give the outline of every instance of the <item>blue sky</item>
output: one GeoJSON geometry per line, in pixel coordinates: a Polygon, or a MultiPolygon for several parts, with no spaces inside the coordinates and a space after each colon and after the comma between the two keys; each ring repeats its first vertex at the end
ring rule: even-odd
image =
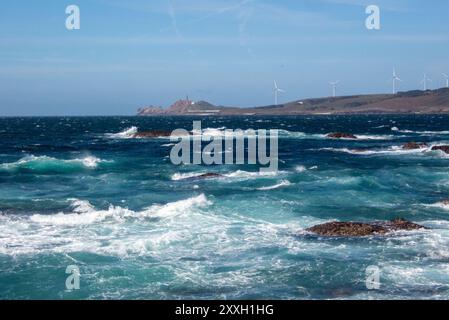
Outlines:
{"type": "Polygon", "coordinates": [[[273,79],[287,92],[280,97],[280,101],[289,101],[301,98],[327,96],[332,93],[328,81],[341,80],[339,95],[391,92],[390,77],[394,66],[403,80],[399,90],[417,89],[425,71],[433,80],[431,88],[443,86],[442,72],[449,73],[449,2],[445,0],[369,0],[172,0],[3,0],[0,10],[0,116],[27,115],[120,115],[135,114],[137,108],[151,104],[166,106],[187,94],[195,100],[206,100],[216,104],[244,107],[273,104],[273,79]],[[365,26],[365,7],[374,3],[381,8],[381,31],[367,30],[365,26]],[[78,5],[81,12],[81,30],[68,31],[65,27],[65,8],[72,4],[78,5]]]}

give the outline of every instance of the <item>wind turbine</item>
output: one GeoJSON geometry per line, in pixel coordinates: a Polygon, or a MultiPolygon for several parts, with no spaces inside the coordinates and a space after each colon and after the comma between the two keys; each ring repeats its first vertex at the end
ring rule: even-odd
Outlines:
{"type": "Polygon", "coordinates": [[[333,91],[333,97],[336,97],[336,93],[337,87],[340,82],[338,79],[337,81],[333,82],[329,82],[329,83],[332,87],[333,91]]]}
{"type": "Polygon", "coordinates": [[[424,91],[427,91],[428,87],[428,85],[427,85],[429,81],[431,82],[433,81],[429,78],[428,78],[426,73],[425,73],[422,81],[421,82],[423,85],[424,91]]]}
{"type": "Polygon", "coordinates": [[[286,91],[282,89],[279,88],[277,84],[276,79],[274,82],[274,88],[275,104],[277,107],[278,103],[278,93],[285,93],[286,91]]]}
{"type": "Polygon", "coordinates": [[[446,88],[449,88],[449,77],[446,73],[442,73],[443,76],[446,80],[446,88]]]}
{"type": "Polygon", "coordinates": [[[401,81],[402,83],[402,81],[397,74],[395,68],[393,70],[392,80],[393,84],[393,94],[396,94],[396,81],[401,81]]]}

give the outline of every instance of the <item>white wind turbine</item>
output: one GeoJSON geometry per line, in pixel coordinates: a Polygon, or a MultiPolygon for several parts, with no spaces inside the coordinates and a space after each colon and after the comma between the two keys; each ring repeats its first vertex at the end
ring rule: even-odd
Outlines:
{"type": "Polygon", "coordinates": [[[274,82],[274,88],[275,104],[277,107],[278,103],[278,93],[285,93],[286,91],[282,89],[279,88],[277,84],[276,79],[274,82]]]}
{"type": "Polygon", "coordinates": [[[446,81],[446,88],[449,88],[449,77],[446,73],[442,73],[442,74],[446,81]]]}
{"type": "Polygon", "coordinates": [[[425,73],[422,81],[421,82],[422,85],[423,83],[423,87],[424,91],[427,91],[428,87],[428,82],[432,82],[433,81],[429,78],[428,77],[426,73],[425,73]]]}
{"type": "Polygon", "coordinates": [[[393,94],[396,94],[396,81],[401,81],[402,83],[402,81],[397,74],[395,68],[393,70],[392,80],[393,84],[393,94]]]}
{"type": "Polygon", "coordinates": [[[337,81],[333,82],[329,82],[329,83],[332,87],[333,97],[336,97],[337,87],[340,82],[338,79],[337,81]]]}

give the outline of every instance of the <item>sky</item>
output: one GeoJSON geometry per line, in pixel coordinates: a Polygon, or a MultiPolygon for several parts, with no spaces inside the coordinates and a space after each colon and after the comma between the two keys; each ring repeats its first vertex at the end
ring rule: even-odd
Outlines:
{"type": "Polygon", "coordinates": [[[344,95],[392,92],[391,76],[394,67],[403,81],[398,90],[420,89],[424,72],[432,79],[431,89],[444,86],[443,72],[449,73],[449,1],[444,0],[202,0],[3,0],[0,10],[0,116],[103,115],[133,115],[139,107],[153,105],[165,107],[187,95],[194,100],[205,100],[217,105],[246,107],[274,104],[273,81],[286,91],[278,97],[280,102],[332,95],[331,81],[340,80],[337,94],[344,95]],[[381,30],[368,30],[365,25],[367,5],[376,5],[380,8],[381,30]],[[80,10],[80,30],[66,30],[66,8],[76,4],[80,10]]]}

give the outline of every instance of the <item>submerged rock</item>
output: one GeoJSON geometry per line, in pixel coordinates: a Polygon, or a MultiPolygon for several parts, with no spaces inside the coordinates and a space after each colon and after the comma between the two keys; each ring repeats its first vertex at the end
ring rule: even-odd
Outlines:
{"type": "Polygon", "coordinates": [[[355,135],[346,133],[336,132],[338,133],[331,133],[327,135],[328,138],[341,139],[357,139],[357,137],[355,135]]]}
{"type": "Polygon", "coordinates": [[[385,222],[362,223],[358,222],[332,222],[318,225],[305,230],[323,236],[341,236],[358,237],[374,235],[384,235],[390,232],[402,230],[415,230],[426,229],[425,227],[402,219],[396,219],[391,221],[385,222]]]}
{"type": "Polygon", "coordinates": [[[449,154],[449,145],[445,145],[441,146],[436,146],[432,147],[432,151],[442,151],[448,154],[449,154]]]}
{"type": "Polygon", "coordinates": [[[404,144],[402,148],[405,150],[412,150],[424,148],[429,146],[425,143],[422,143],[410,142],[405,144],[404,144]]]}
{"type": "Polygon", "coordinates": [[[154,131],[138,132],[133,135],[134,138],[148,138],[163,137],[167,137],[171,136],[172,132],[171,131],[167,131],[158,130],[154,131]]]}
{"type": "Polygon", "coordinates": [[[216,173],[205,173],[198,176],[192,177],[185,179],[186,180],[192,180],[205,179],[218,178],[223,177],[223,175],[216,173]]]}

